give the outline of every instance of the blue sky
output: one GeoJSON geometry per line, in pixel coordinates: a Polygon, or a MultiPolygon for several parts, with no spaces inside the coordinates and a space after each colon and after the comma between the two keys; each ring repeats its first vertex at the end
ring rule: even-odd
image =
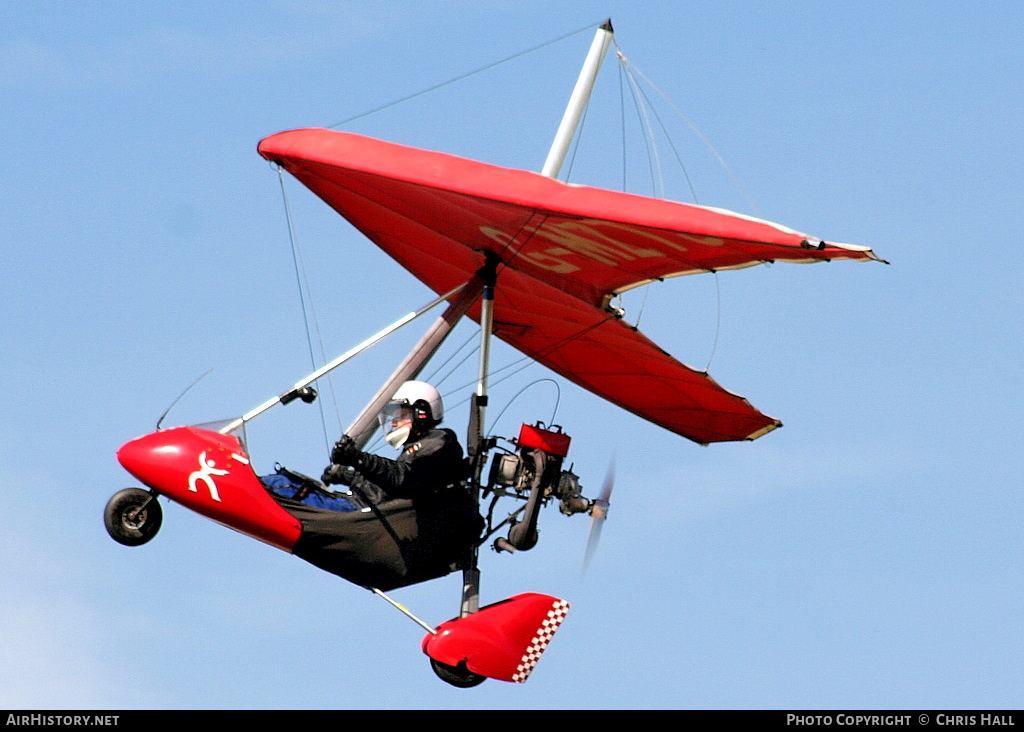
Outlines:
{"type": "MultiPolygon", "coordinates": [[[[1018,206],[1020,202],[1024,8],[1019,3],[875,2],[267,2],[250,3],[41,2],[0,7],[0,123],[8,164],[0,205],[0,384],[0,639],[0,706],[7,708],[1019,708],[1024,648],[1020,425],[1021,322],[1018,206]],[[109,495],[132,482],[113,457],[122,442],[153,429],[159,416],[197,376],[213,370],[170,411],[168,424],[236,417],[312,371],[277,173],[255,151],[258,139],[282,129],[333,124],[577,30],[583,31],[483,73],[345,125],[343,129],[519,168],[539,170],[596,25],[611,16],[620,50],[706,137],[729,166],[730,177],[672,107],[662,111],[701,202],[761,216],[825,239],[871,246],[893,264],[780,265],[670,281],[633,294],[626,309],[659,345],[748,399],[786,426],[756,442],[700,447],[616,409],[533,366],[492,389],[494,431],[511,437],[520,421],[555,421],[574,437],[570,458],[592,494],[614,458],[618,483],[599,552],[585,578],[580,572],[588,522],[548,510],[537,549],[513,558],[484,553],[483,602],[526,590],[569,599],[573,610],[528,683],[456,690],[435,679],[418,647],[423,631],[375,597],[289,556],[167,504],[160,536],[131,550],[106,537],[100,515],[109,495]]],[[[291,180],[285,186],[328,359],[430,299],[430,293],[291,180]]],[[[252,423],[248,443],[258,470],[269,471],[276,461],[316,474],[326,456],[320,410],[296,402],[252,423]]],[[[623,180],[616,63],[609,57],[572,168],[571,181],[618,188],[623,180]]],[[[332,439],[370,396],[419,333],[408,332],[340,369],[321,402],[332,439]]],[[[457,612],[460,578],[453,577],[395,593],[420,616],[437,624],[457,612]]],[[[668,198],[693,200],[667,147],[660,147],[668,198]]],[[[465,412],[458,390],[471,376],[451,376],[450,421],[460,431],[465,412]]],[[[626,185],[650,194],[646,162],[630,157],[626,185]]]]}

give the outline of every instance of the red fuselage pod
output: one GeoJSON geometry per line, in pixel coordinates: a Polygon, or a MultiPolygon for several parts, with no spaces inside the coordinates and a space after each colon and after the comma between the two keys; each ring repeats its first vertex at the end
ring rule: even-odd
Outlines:
{"type": "Polygon", "coordinates": [[[569,610],[569,603],[552,596],[536,593],[523,593],[485,607],[472,614],[444,622],[423,639],[421,646],[424,653],[436,661],[454,667],[465,661],[468,671],[494,679],[518,683],[525,682],[569,610]]]}
{"type": "Polygon", "coordinates": [[[290,552],[301,533],[300,522],[284,510],[268,493],[252,469],[248,456],[236,437],[194,427],[177,427],[151,433],[130,441],[118,450],[117,457],[122,466],[151,489],[212,520],[286,551],[290,552]]]}

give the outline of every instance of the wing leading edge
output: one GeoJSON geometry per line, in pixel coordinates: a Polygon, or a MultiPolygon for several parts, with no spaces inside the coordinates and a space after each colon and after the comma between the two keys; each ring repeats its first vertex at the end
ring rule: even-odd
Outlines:
{"type": "Polygon", "coordinates": [[[469,279],[482,265],[484,249],[501,258],[495,302],[495,335],[573,382],[635,414],[699,443],[754,439],[781,425],[701,372],[680,363],[608,309],[611,296],[649,281],[684,274],[739,268],[772,261],[811,262],[834,259],[879,260],[868,248],[823,242],[776,224],[720,210],[564,183],[536,174],[336,131],[305,128],[271,135],[258,145],[261,156],[277,162],[435,292],[441,294],[469,279]]]}

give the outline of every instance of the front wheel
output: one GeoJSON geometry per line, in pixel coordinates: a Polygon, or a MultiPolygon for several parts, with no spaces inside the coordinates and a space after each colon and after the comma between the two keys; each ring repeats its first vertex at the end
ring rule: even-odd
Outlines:
{"type": "Polygon", "coordinates": [[[139,488],[127,488],[113,495],[105,507],[104,516],[105,528],[112,539],[125,546],[139,546],[149,541],[158,531],[162,522],[162,511],[155,494],[139,488]]]}
{"type": "Polygon", "coordinates": [[[441,679],[447,683],[460,688],[469,688],[477,686],[485,681],[487,677],[469,671],[464,660],[457,666],[453,666],[441,663],[432,658],[430,660],[431,666],[435,674],[441,679]]]}

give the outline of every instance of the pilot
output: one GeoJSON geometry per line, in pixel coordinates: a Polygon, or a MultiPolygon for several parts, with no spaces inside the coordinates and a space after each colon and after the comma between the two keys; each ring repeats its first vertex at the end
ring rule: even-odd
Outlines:
{"type": "Polygon", "coordinates": [[[321,483],[351,486],[349,513],[338,514],[339,507],[330,511],[302,512],[302,547],[295,552],[314,564],[364,586],[402,586],[443,575],[469,558],[472,547],[479,541],[484,525],[476,499],[464,485],[469,471],[454,431],[437,427],[443,416],[443,402],[436,388],[422,381],[408,381],[401,385],[379,417],[388,442],[401,452],[395,460],[362,451],[348,434],[335,444],[321,483]]]}
{"type": "Polygon", "coordinates": [[[461,484],[466,475],[463,451],[454,432],[450,429],[437,427],[444,417],[442,397],[434,386],[420,381],[407,381],[397,391],[380,418],[388,443],[401,452],[396,460],[361,451],[350,436],[346,435],[334,445],[331,456],[332,464],[325,469],[322,478],[324,483],[352,486],[357,501],[377,503],[391,499],[407,498],[419,503],[438,506],[446,504],[468,508],[469,497],[461,484]]]}

